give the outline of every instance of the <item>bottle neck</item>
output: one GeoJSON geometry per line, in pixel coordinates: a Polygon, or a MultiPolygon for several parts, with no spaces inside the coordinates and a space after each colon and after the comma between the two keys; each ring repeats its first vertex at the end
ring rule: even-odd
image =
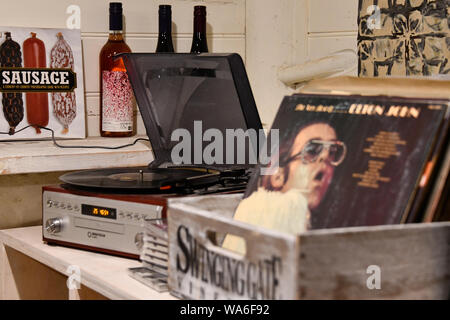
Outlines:
{"type": "Polygon", "coordinates": [[[172,24],[171,13],[166,12],[162,13],[160,10],[159,17],[159,28],[158,41],[156,51],[158,53],[166,52],[170,53],[174,51],[172,39],[172,24]]]}
{"type": "Polygon", "coordinates": [[[194,30],[193,35],[192,46],[190,52],[193,53],[204,53],[208,52],[208,48],[206,34],[206,16],[204,15],[195,15],[194,18],[194,30]]]}
{"type": "Polygon", "coordinates": [[[172,30],[171,15],[159,15],[159,34],[171,34],[172,30]]]}
{"type": "Polygon", "coordinates": [[[197,34],[206,35],[206,16],[204,15],[195,15],[194,18],[194,35],[197,34]]]}
{"type": "Polygon", "coordinates": [[[108,40],[115,41],[123,41],[123,31],[121,30],[110,30],[108,40]]]}
{"type": "Polygon", "coordinates": [[[173,53],[174,51],[173,43],[172,38],[170,32],[169,34],[165,33],[160,33],[158,37],[158,41],[156,51],[156,53],[173,53]]]}

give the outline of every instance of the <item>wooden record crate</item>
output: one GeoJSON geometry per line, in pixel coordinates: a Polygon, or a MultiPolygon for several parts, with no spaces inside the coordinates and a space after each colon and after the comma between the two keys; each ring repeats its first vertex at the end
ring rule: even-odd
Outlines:
{"type": "Polygon", "coordinates": [[[169,289],[172,294],[181,298],[200,299],[448,299],[450,295],[450,222],[428,223],[313,230],[297,236],[285,234],[236,221],[231,218],[243,195],[224,195],[170,199],[168,213],[169,235],[169,289]],[[234,234],[246,240],[246,252],[244,256],[224,249],[218,245],[225,234],[234,234]]]}

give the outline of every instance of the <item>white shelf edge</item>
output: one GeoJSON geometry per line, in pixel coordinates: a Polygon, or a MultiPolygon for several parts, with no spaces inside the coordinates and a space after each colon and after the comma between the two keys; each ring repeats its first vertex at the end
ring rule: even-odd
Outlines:
{"type": "MultiPolygon", "coordinates": [[[[36,173],[77,170],[101,168],[118,167],[147,166],[153,159],[153,154],[148,142],[138,141],[135,145],[120,149],[111,150],[107,149],[77,148],[72,148],[66,149],[55,146],[52,141],[2,141],[0,144],[0,175],[6,175],[26,173],[36,173]]],[[[128,144],[133,142],[138,138],[147,138],[142,136],[135,136],[128,138],[113,138],[91,137],[86,139],[70,140],[58,140],[58,144],[76,146],[80,145],[85,146],[104,146],[113,147],[128,144]]]]}
{"type": "Polygon", "coordinates": [[[68,277],[67,268],[72,265],[76,265],[80,267],[81,273],[81,284],[97,292],[110,299],[116,300],[127,299],[140,300],[138,299],[157,300],[170,300],[177,299],[167,292],[161,293],[147,287],[131,277],[127,273],[127,268],[141,266],[140,262],[134,260],[112,256],[75,249],[58,246],[49,246],[42,242],[42,226],[20,228],[12,229],[0,230],[0,242],[4,245],[8,246],[68,277]],[[122,276],[122,283],[127,283],[128,287],[122,287],[118,285],[108,277],[108,273],[117,275],[117,279],[122,276]],[[94,264],[97,262],[108,263],[110,270],[101,270],[94,264]],[[123,277],[126,277],[125,282],[123,277]]]}

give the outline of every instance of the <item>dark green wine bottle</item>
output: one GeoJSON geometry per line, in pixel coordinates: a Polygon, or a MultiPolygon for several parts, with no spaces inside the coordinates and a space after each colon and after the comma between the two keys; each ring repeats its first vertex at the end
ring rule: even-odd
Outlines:
{"type": "Polygon", "coordinates": [[[192,42],[191,53],[208,53],[208,48],[206,34],[206,6],[194,6],[194,29],[192,42]]]}
{"type": "Polygon", "coordinates": [[[159,28],[158,41],[156,51],[158,53],[173,53],[174,51],[173,43],[172,38],[172,14],[170,5],[159,5],[159,28]]]}

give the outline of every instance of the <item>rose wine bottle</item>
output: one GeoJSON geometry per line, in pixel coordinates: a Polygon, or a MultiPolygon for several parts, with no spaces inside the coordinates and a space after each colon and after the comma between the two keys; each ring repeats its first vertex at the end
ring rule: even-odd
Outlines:
{"type": "Polygon", "coordinates": [[[122,2],[112,2],[109,6],[109,18],[110,30],[108,40],[101,50],[99,58],[100,70],[100,132],[102,137],[128,137],[133,135],[134,117],[134,98],[131,86],[122,59],[114,59],[114,55],[121,53],[126,53],[131,52],[130,48],[125,42],[123,36],[122,2]]]}
{"type": "Polygon", "coordinates": [[[190,52],[193,53],[208,53],[208,48],[206,34],[206,6],[194,6],[194,28],[192,44],[190,52]]]}
{"type": "Polygon", "coordinates": [[[172,14],[170,5],[159,5],[159,28],[158,41],[156,51],[158,53],[173,53],[174,51],[173,43],[172,38],[172,14]]]}

